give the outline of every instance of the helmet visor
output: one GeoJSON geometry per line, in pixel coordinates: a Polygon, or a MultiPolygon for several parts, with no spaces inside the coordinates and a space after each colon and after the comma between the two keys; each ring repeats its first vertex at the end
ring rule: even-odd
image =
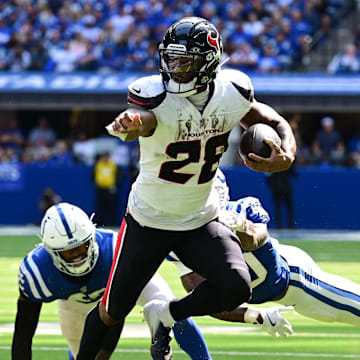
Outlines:
{"type": "Polygon", "coordinates": [[[168,50],[164,49],[161,54],[163,58],[166,71],[170,78],[179,83],[187,83],[191,80],[198,75],[201,69],[203,62],[202,56],[197,54],[192,54],[180,52],[177,52],[173,50],[168,50]]]}

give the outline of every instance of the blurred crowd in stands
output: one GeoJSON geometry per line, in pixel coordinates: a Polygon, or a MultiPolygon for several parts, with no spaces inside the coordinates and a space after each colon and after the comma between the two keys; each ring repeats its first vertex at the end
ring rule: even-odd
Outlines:
{"type": "MultiPolygon", "coordinates": [[[[37,125],[25,133],[16,119],[0,122],[0,163],[13,163],[36,164],[40,166],[62,166],[69,167],[84,164],[92,167],[101,155],[109,154],[114,162],[122,169],[127,169],[133,178],[137,173],[139,153],[138,142],[125,143],[114,137],[104,134],[90,138],[85,131],[79,131],[76,135],[59,138],[57,131],[50,126],[47,118],[43,116],[39,118],[37,125]]],[[[323,168],[348,166],[360,169],[360,127],[350,135],[346,137],[336,129],[336,123],[332,117],[326,116],[318,120],[318,131],[314,132],[309,142],[305,144],[302,135],[299,130],[299,116],[295,116],[289,120],[297,139],[298,150],[296,160],[297,166],[314,166],[323,168]]],[[[237,149],[241,133],[240,126],[232,131],[229,140],[229,148],[222,160],[221,166],[243,165],[237,149]]]]}
{"type": "Polygon", "coordinates": [[[223,37],[225,48],[225,58],[230,57],[228,65],[248,72],[253,71],[271,73],[291,70],[307,51],[313,35],[320,30],[326,35],[340,9],[351,0],[231,0],[225,2],[220,0],[89,0],[0,0],[0,69],[14,72],[23,71],[67,72],[78,71],[96,71],[105,73],[115,71],[157,71],[158,64],[157,53],[157,46],[168,26],[184,16],[200,16],[211,20],[218,28],[223,37]]]}

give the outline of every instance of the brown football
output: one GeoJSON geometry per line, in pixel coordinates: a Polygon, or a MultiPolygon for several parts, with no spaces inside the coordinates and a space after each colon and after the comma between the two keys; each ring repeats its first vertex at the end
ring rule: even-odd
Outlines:
{"type": "Polygon", "coordinates": [[[249,127],[242,135],[240,140],[239,149],[240,153],[246,156],[250,153],[254,153],[262,157],[266,158],[270,157],[271,151],[270,146],[263,141],[265,137],[269,138],[279,145],[281,144],[281,140],[278,134],[271,126],[262,123],[258,123],[249,127]]]}

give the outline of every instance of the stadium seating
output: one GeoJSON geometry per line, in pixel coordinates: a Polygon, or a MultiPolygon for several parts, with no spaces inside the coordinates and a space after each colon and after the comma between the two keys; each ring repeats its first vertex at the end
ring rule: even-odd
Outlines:
{"type": "Polygon", "coordinates": [[[207,18],[217,26],[223,35],[226,55],[230,57],[230,65],[242,70],[274,73],[292,70],[300,60],[307,44],[319,28],[322,16],[328,16],[332,22],[342,7],[351,0],[340,1],[330,0],[232,0],[225,3],[220,0],[215,0],[211,2],[162,0],[121,1],[109,0],[105,1],[91,0],[66,1],[54,0],[27,0],[19,1],[2,0],[0,4],[0,70],[20,71],[37,70],[49,72],[94,71],[104,72],[123,71],[157,71],[157,45],[165,29],[172,23],[185,16],[199,16],[207,18]]]}

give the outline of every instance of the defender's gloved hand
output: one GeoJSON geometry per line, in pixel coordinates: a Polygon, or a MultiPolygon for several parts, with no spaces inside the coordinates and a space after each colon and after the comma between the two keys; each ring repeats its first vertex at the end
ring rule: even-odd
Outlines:
{"type": "Polygon", "coordinates": [[[248,308],[244,315],[244,319],[246,323],[251,323],[259,325],[262,329],[271,335],[275,337],[281,337],[286,338],[294,333],[291,325],[288,320],[280,314],[291,311],[294,309],[292,306],[276,306],[278,307],[262,308],[248,308]]]}
{"type": "Polygon", "coordinates": [[[241,232],[244,231],[246,218],[241,214],[235,211],[229,210],[224,210],[220,212],[219,217],[218,216],[219,221],[232,230],[241,232]]]}

